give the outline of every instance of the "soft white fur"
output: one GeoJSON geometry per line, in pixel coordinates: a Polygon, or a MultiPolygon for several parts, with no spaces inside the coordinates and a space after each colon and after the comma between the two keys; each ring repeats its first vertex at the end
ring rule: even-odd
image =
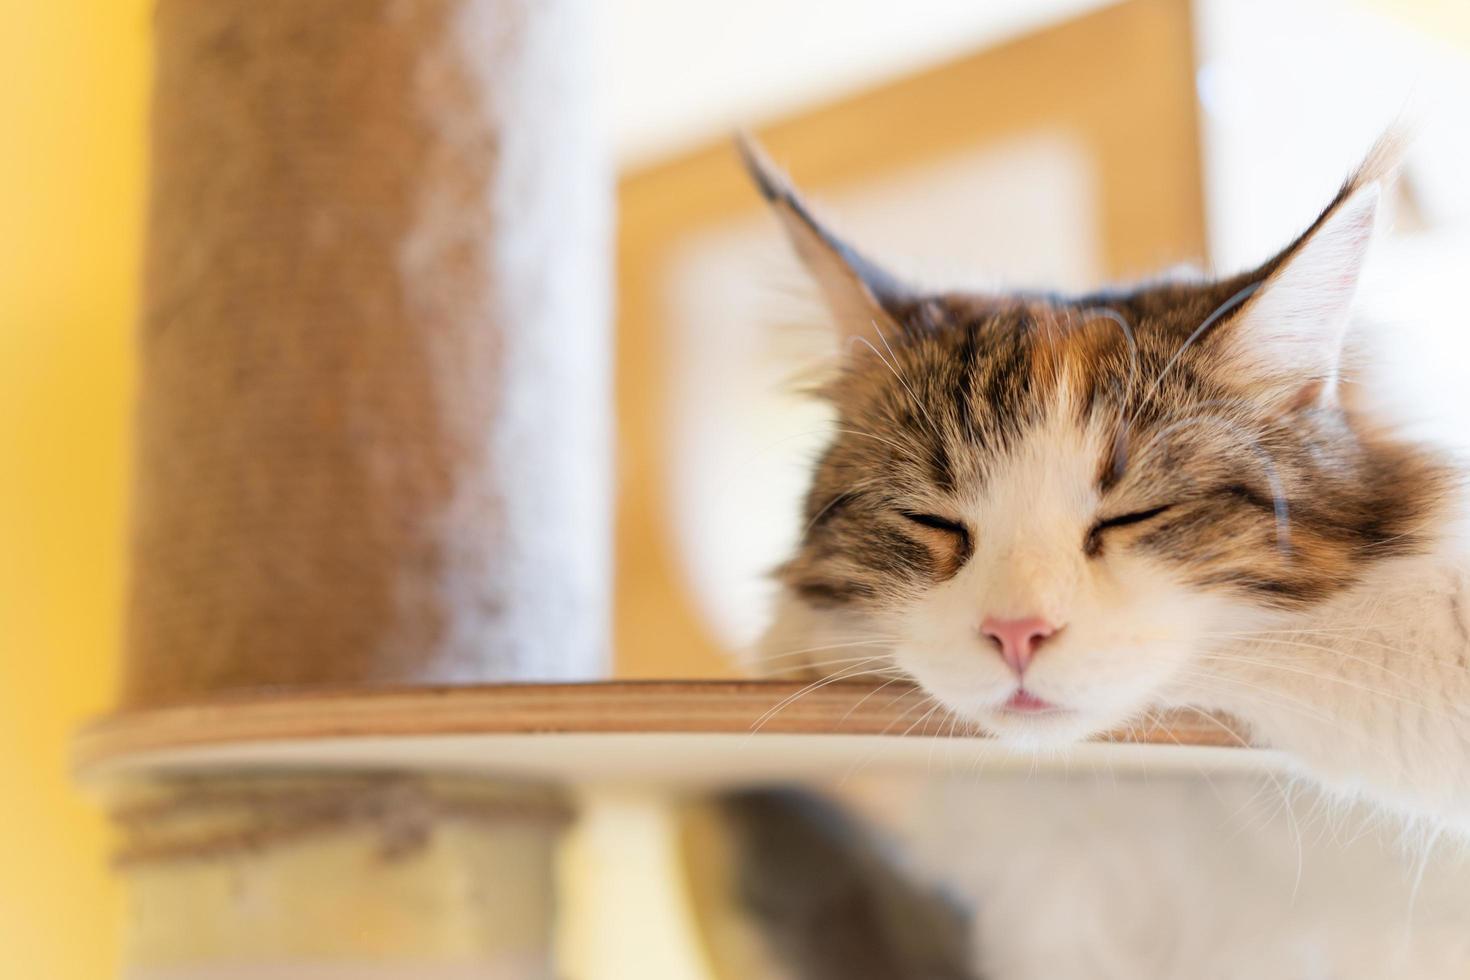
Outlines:
{"type": "MultiPolygon", "coordinates": [[[[1335,802],[1314,804],[1314,815],[1393,814],[1388,827],[1414,827],[1461,847],[1470,829],[1470,556],[1462,501],[1451,501],[1432,523],[1438,542],[1429,554],[1379,564],[1361,584],[1305,615],[1283,616],[1189,590],[1167,568],[1118,548],[1090,561],[1079,546],[1099,507],[1094,476],[1107,434],[1077,431],[1064,395],[1051,420],[1026,436],[958,515],[976,528],[974,553],[960,573],[888,615],[870,616],[814,611],[783,595],[764,647],[768,658],[802,650],[813,665],[859,655],[883,659],[850,664],[849,674],[895,665],[953,710],[1010,743],[1028,748],[1061,743],[1124,724],[1154,705],[1225,709],[1246,723],[1255,741],[1281,750],[1335,802]],[[986,616],[1042,616],[1063,629],[1050,639],[1026,675],[1026,690],[1068,710],[1056,715],[1019,715],[1001,710],[1016,680],[976,629],[986,616]]],[[[958,787],[936,782],[923,791],[924,806],[889,822],[921,868],[978,903],[979,962],[997,978],[1301,978],[1458,977],[1470,974],[1470,885],[1461,866],[1450,876],[1444,853],[1422,844],[1408,856],[1372,834],[1351,844],[1302,838],[1292,827],[1305,819],[1289,806],[1268,820],[1251,817],[1261,784],[1232,783],[1218,795],[1198,783],[1128,783],[1111,790],[1069,782],[958,787]]],[[[1339,348],[1379,195],[1371,184],[1348,201],[1266,286],[1239,318],[1241,372],[1255,381],[1281,380],[1284,398],[1297,382],[1323,381],[1319,397],[1333,398],[1339,348]]]]}
{"type": "Polygon", "coordinates": [[[1391,561],[1373,572],[1361,585],[1290,625],[1288,631],[1256,637],[1220,638],[1218,651],[1208,653],[1208,674],[1178,683],[1164,698],[1225,710],[1248,722],[1256,741],[1285,750],[1300,763],[1303,773],[1340,794],[1384,804],[1406,816],[1460,834],[1470,833],[1470,639],[1466,616],[1470,606],[1470,554],[1457,520],[1447,531],[1440,547],[1428,556],[1391,561]]]}
{"type": "Polygon", "coordinates": [[[1433,847],[1404,840],[1395,827],[1368,811],[1325,804],[1310,792],[1259,776],[1169,777],[1097,773],[1069,778],[1001,776],[851,783],[833,793],[887,835],[917,874],[972,906],[974,965],[979,975],[996,980],[1445,980],[1466,977],[1470,962],[1470,860],[1448,841],[1433,847]]]}

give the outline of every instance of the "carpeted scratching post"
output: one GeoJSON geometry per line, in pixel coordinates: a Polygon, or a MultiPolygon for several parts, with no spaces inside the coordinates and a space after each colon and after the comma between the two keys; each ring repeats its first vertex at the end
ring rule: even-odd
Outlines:
{"type": "MultiPolygon", "coordinates": [[[[502,681],[596,679],[608,672],[609,167],[594,116],[591,41],[586,0],[159,0],[157,8],[151,190],[142,317],[133,542],[122,705],[125,711],[204,703],[238,695],[502,681]]],[[[550,977],[551,859],[564,809],[553,793],[468,779],[222,772],[123,787],[114,797],[133,909],[126,958],[129,978],[550,977]]]]}
{"type": "Polygon", "coordinates": [[[608,308],[610,173],[594,127],[585,4],[569,0],[162,0],[157,9],[151,196],[142,320],[134,536],[124,701],[138,707],[254,688],[602,678],[608,667],[608,308]]]}

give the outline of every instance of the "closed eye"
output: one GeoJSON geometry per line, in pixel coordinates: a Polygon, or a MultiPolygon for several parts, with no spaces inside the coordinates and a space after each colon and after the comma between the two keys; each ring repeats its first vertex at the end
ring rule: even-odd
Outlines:
{"type": "Polygon", "coordinates": [[[1170,509],[1172,505],[1162,505],[1150,509],[1129,513],[1098,521],[1093,529],[1098,531],[1135,524],[1147,521],[1161,514],[1170,509]]]}
{"type": "Polygon", "coordinates": [[[972,553],[972,543],[968,528],[962,523],[931,514],[902,512],[904,519],[926,530],[919,534],[934,557],[936,574],[942,579],[952,577],[968,561],[972,553]]]}
{"type": "Polygon", "coordinates": [[[969,534],[968,529],[961,523],[931,514],[903,512],[902,516],[908,520],[921,526],[953,534],[968,541],[969,534]]]}
{"type": "Polygon", "coordinates": [[[1171,509],[1173,505],[1161,505],[1150,509],[1128,513],[1097,521],[1089,531],[1084,546],[1084,551],[1090,556],[1094,556],[1100,552],[1102,534],[1107,530],[1139,524],[1159,516],[1171,509]]]}

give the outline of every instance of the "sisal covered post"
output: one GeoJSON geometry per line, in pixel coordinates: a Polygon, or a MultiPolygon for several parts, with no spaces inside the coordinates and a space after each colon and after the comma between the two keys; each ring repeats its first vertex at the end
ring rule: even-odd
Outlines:
{"type": "Polygon", "coordinates": [[[156,7],[156,77],[152,113],[152,176],[142,318],[134,523],[124,702],[133,708],[256,688],[599,678],[607,671],[609,169],[593,115],[588,7],[575,0],[164,0],[156,7]]]}
{"type": "MultiPolygon", "coordinates": [[[[610,173],[594,116],[590,8],[584,0],[161,0],[157,5],[150,204],[141,323],[133,539],[121,707],[131,710],[330,688],[344,696],[382,686],[602,678],[608,669],[608,332],[610,173]]],[[[109,789],[131,908],[123,974],[131,978],[539,978],[552,976],[553,849],[568,812],[556,792],[467,776],[289,770],[200,772],[117,783],[109,789]]]]}

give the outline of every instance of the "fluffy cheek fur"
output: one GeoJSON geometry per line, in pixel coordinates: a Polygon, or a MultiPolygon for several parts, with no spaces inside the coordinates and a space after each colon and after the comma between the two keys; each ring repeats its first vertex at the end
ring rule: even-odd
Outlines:
{"type": "Polygon", "coordinates": [[[976,588],[984,570],[978,567],[939,586],[896,616],[894,662],[950,709],[1005,740],[1022,747],[1067,743],[1128,724],[1149,706],[1167,700],[1167,690],[1190,680],[1200,669],[1191,656],[1231,615],[1219,600],[1180,587],[1168,571],[1147,558],[1123,554],[1084,564],[1078,569],[1066,597],[1065,627],[1045,643],[1026,673],[1025,690],[1059,708],[1049,713],[1015,713],[1003,707],[1017,689],[1017,679],[976,628],[976,588]]]}

